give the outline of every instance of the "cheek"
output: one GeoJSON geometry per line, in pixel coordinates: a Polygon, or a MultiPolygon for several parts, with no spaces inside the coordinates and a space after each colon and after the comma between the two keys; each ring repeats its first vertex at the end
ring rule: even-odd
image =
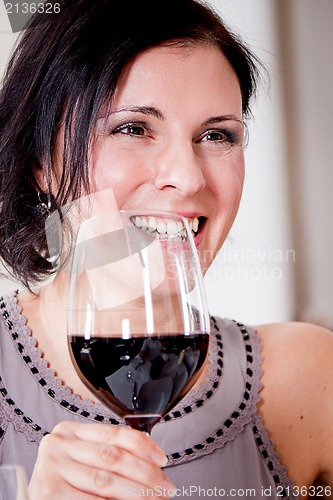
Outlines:
{"type": "Polygon", "coordinates": [[[210,185],[213,192],[216,205],[216,215],[220,217],[224,220],[232,218],[233,220],[237,212],[242,193],[245,173],[244,158],[243,151],[241,150],[229,158],[217,165],[215,165],[214,172],[210,171],[210,185]]]}
{"type": "Polygon", "coordinates": [[[233,176],[231,177],[228,192],[229,190],[230,200],[228,196],[227,198],[230,203],[230,214],[232,219],[231,222],[232,223],[238,211],[238,210],[242,195],[244,183],[244,178],[245,174],[244,163],[241,163],[235,171],[233,176]]]}
{"type": "MultiPolygon", "coordinates": [[[[239,153],[236,158],[229,159],[222,164],[215,165],[216,169],[214,173],[210,177],[209,182],[212,204],[212,215],[207,244],[210,251],[209,255],[215,256],[220,249],[226,238],[231,228],[237,214],[243,188],[245,170],[243,154],[239,153]]],[[[205,263],[205,268],[210,266],[212,259],[207,259],[211,261],[205,263]]]]}
{"type": "Polygon", "coordinates": [[[143,161],[138,154],[128,149],[119,149],[109,146],[101,141],[101,144],[96,144],[93,150],[90,159],[91,171],[90,175],[92,193],[108,189],[113,189],[119,209],[131,195],[144,181],[144,166],[143,161]]]}

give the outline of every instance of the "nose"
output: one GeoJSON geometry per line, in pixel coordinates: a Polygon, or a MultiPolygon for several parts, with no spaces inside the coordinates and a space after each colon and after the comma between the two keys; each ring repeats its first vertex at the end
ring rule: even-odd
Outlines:
{"type": "Polygon", "coordinates": [[[205,188],[206,181],[198,158],[195,153],[192,142],[182,143],[174,141],[166,145],[164,151],[160,155],[155,166],[155,176],[154,183],[156,188],[160,190],[167,188],[172,188],[176,189],[184,195],[190,196],[205,188]]]}

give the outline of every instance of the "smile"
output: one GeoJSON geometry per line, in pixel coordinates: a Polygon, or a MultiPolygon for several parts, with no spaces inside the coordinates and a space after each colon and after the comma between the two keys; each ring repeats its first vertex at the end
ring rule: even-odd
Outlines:
{"type": "MultiPolygon", "coordinates": [[[[153,236],[157,239],[162,240],[169,240],[182,242],[186,241],[186,233],[184,225],[182,221],[178,221],[171,219],[149,216],[139,217],[141,216],[136,216],[131,219],[134,225],[149,235],[153,236]]],[[[189,218],[185,217],[194,238],[198,234],[200,225],[200,217],[193,217],[189,218]]]]}

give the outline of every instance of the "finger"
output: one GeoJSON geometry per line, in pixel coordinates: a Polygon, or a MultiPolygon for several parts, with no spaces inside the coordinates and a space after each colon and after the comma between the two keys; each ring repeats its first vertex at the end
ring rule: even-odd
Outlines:
{"type": "Polygon", "coordinates": [[[37,481],[31,480],[28,489],[29,500],[35,500],[45,499],[60,500],[110,500],[107,498],[103,497],[80,490],[68,483],[62,478],[51,473],[42,475],[41,480],[37,481]]]}
{"type": "Polygon", "coordinates": [[[166,465],[167,458],[163,450],[148,436],[144,433],[124,426],[117,426],[105,424],[84,424],[72,422],[62,422],[54,428],[53,433],[58,433],[62,435],[71,438],[75,437],[83,441],[98,442],[118,446],[145,460],[151,460],[161,467],[166,465]]]}
{"type": "Polygon", "coordinates": [[[112,472],[80,464],[72,461],[65,466],[62,472],[63,478],[73,487],[90,494],[99,496],[103,498],[115,498],[119,499],[132,498],[142,498],[142,495],[152,498],[168,498],[173,496],[175,489],[170,482],[164,481],[160,484],[156,481],[148,487],[130,479],[118,475],[112,472]]]}
{"type": "Polygon", "coordinates": [[[120,447],[103,443],[85,442],[78,440],[67,440],[66,447],[66,452],[71,459],[82,464],[89,465],[93,464],[95,468],[112,472],[125,478],[128,477],[132,480],[148,487],[163,483],[167,478],[159,466],[154,463],[150,460],[148,461],[138,457],[130,452],[120,447]]]}

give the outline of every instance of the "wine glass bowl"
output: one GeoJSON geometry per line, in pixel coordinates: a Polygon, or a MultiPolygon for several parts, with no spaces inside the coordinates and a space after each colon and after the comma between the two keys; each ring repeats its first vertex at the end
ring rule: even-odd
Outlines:
{"type": "Polygon", "coordinates": [[[187,219],[177,214],[167,213],[145,213],[141,211],[122,211],[99,215],[85,221],[80,225],[74,251],[70,283],[68,309],[68,342],[72,361],[82,381],[98,398],[134,428],[149,432],[154,424],[183,398],[202,373],[209,346],[209,320],[200,266],[191,228],[187,219]]]}

